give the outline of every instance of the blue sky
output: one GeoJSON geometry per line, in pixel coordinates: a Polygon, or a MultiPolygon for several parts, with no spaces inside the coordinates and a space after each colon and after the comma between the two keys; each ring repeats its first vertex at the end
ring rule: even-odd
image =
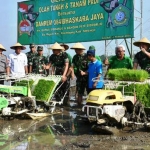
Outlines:
{"type": "MultiPolygon", "coordinates": [[[[0,0],[0,24],[0,42],[7,50],[7,52],[3,53],[7,55],[12,52],[13,50],[10,49],[10,46],[14,45],[17,41],[17,2],[20,2],[24,0],[0,0]]],[[[143,0],[143,23],[142,30],[143,28],[142,37],[147,37],[150,41],[150,15],[149,0],[143,0]]],[[[105,46],[104,41],[99,41],[95,42],[85,42],[81,43],[86,47],[87,50],[90,45],[94,45],[96,48],[96,53],[97,55],[101,55],[105,54],[105,46]]],[[[113,41],[109,41],[110,44],[108,45],[107,50],[109,55],[112,54],[114,54],[114,50],[116,45],[115,40],[113,41]]],[[[136,17],[140,18],[140,13],[137,11],[140,11],[140,4],[141,0],[134,0],[135,2],[135,10],[134,12],[136,17]]],[[[134,37],[133,41],[136,41],[140,39],[140,27],[138,27],[135,31],[134,36],[135,34],[135,39],[134,37]]],[[[47,48],[47,45],[44,45],[44,53],[47,54],[51,53],[51,51],[49,52],[47,48]]],[[[139,23],[138,19],[135,19],[135,28],[139,25],[140,21],[139,23]]],[[[122,40],[118,40],[118,44],[121,44],[125,45],[125,42],[122,40]]],[[[69,50],[67,51],[73,55],[75,55],[74,50],[69,50]]],[[[138,48],[133,46],[134,52],[138,50],[138,48]]],[[[25,52],[29,51],[28,45],[26,46],[27,50],[23,51],[25,52]]],[[[73,44],[69,44],[70,48],[74,43],[71,43],[73,44]]],[[[127,51],[126,54],[128,55],[127,51]]],[[[130,40],[127,41],[130,42],[130,40]]]]}

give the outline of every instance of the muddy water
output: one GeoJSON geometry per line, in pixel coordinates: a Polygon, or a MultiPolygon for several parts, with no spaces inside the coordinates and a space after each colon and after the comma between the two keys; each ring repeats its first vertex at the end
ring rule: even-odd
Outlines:
{"type": "Polygon", "coordinates": [[[102,135],[98,133],[91,130],[92,124],[85,122],[81,121],[77,116],[81,110],[81,106],[80,108],[76,106],[75,98],[73,95],[70,100],[70,106],[64,107],[60,107],[56,108],[62,111],[60,114],[55,115],[35,121],[30,119],[24,119],[6,120],[0,119],[0,150],[81,150],[111,150],[144,150],[150,150],[150,133],[143,130],[140,130],[132,133],[130,128],[122,130],[118,130],[114,129],[116,135],[102,135]]]}

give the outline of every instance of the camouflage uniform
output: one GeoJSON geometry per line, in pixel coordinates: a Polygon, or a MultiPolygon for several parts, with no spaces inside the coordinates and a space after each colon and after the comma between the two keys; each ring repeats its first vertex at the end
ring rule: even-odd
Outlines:
{"type": "Polygon", "coordinates": [[[60,55],[58,55],[52,54],[49,59],[49,63],[53,64],[51,65],[55,67],[55,75],[63,75],[63,73],[66,61],[67,62],[69,62],[67,54],[64,52],[62,53],[61,51],[60,55]]]}
{"type": "Polygon", "coordinates": [[[35,50],[35,52],[32,52],[32,48],[36,49],[34,48],[36,48],[34,43],[31,43],[29,46],[29,47],[31,51],[26,53],[27,58],[28,62],[28,71],[29,69],[30,64],[32,64],[32,59],[38,54],[35,50]]]}
{"type": "Polygon", "coordinates": [[[43,67],[44,63],[46,66],[48,63],[48,61],[46,57],[44,56],[40,56],[37,54],[35,58],[34,56],[31,63],[30,61],[30,65],[32,66],[32,73],[39,74],[46,74],[46,71],[43,67]]]}
{"type": "Polygon", "coordinates": [[[28,68],[32,63],[32,61],[35,56],[36,58],[37,52],[33,53],[30,51],[31,52],[27,52],[26,54],[28,62],[28,68]]]}
{"type": "Polygon", "coordinates": [[[80,70],[84,71],[84,72],[88,70],[88,60],[87,55],[88,54],[84,53],[81,55],[76,55],[78,54],[74,55],[74,56],[72,60],[72,63],[74,68],[74,72],[77,78],[76,85],[78,94],[81,95],[83,95],[86,88],[87,91],[88,76],[86,75],[82,76],[80,73],[80,70]]]}
{"type": "MultiPolygon", "coordinates": [[[[68,53],[62,52],[58,55],[52,54],[49,59],[49,64],[50,62],[53,67],[54,65],[55,71],[55,75],[63,75],[65,64],[65,63],[69,63],[69,60],[67,54],[68,53]]],[[[62,99],[66,91],[67,91],[67,93],[64,100],[64,104],[66,105],[68,103],[69,95],[70,79],[68,77],[67,79],[63,84],[60,89],[55,95],[56,100],[59,101],[62,99]]],[[[60,81],[60,84],[57,86],[59,87],[61,83],[60,81]]]]}

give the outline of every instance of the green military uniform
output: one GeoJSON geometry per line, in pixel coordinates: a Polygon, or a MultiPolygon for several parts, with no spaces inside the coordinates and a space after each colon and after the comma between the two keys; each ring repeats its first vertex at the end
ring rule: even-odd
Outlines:
{"type": "MultiPolygon", "coordinates": [[[[32,58],[32,62],[30,64],[32,67],[32,73],[39,74],[47,74],[45,68],[44,70],[43,65],[47,65],[48,63],[48,61],[46,57],[42,55],[41,57],[38,53],[37,55],[34,55],[36,56],[32,58]]],[[[42,46],[38,46],[37,51],[43,51],[43,47],[42,46]]]]}
{"type": "MultiPolygon", "coordinates": [[[[49,59],[49,63],[53,65],[55,68],[55,75],[63,75],[64,70],[65,66],[66,65],[64,64],[69,62],[67,53],[66,52],[62,52],[58,55],[52,54],[49,59]]],[[[56,100],[59,101],[64,97],[64,95],[66,92],[67,90],[67,93],[64,99],[63,105],[64,104],[65,106],[68,102],[69,98],[69,92],[70,82],[69,77],[63,84],[60,89],[59,92],[58,91],[55,95],[56,100]]],[[[61,83],[57,86],[59,87],[61,83]]]]}
{"type": "MultiPolygon", "coordinates": [[[[37,54],[37,52],[34,52],[34,54],[31,50],[30,52],[27,52],[26,54],[28,62],[28,67],[30,64],[31,62],[32,64],[32,60],[37,54]]],[[[30,49],[35,48],[35,44],[33,43],[32,42],[29,46],[30,49]]]]}
{"type": "MultiPolygon", "coordinates": [[[[145,54],[141,51],[137,53],[134,58],[134,63],[138,63],[141,68],[141,69],[146,70],[149,74],[150,72],[150,58],[145,54]]],[[[147,51],[150,53],[150,50],[147,51]]]]}
{"type": "Polygon", "coordinates": [[[63,52],[62,52],[58,55],[52,54],[49,59],[49,63],[51,63],[55,68],[55,75],[63,75],[63,73],[66,61],[68,63],[69,62],[67,54],[63,52]]]}
{"type": "Polygon", "coordinates": [[[37,52],[33,53],[30,51],[31,52],[27,52],[26,54],[28,61],[28,66],[32,64],[32,60],[35,56],[36,58],[37,52]]]}
{"type": "Polygon", "coordinates": [[[87,55],[88,54],[84,53],[81,55],[76,55],[78,54],[74,55],[74,56],[72,60],[72,64],[74,68],[74,72],[77,78],[76,85],[78,94],[81,95],[83,95],[86,87],[87,90],[87,85],[88,79],[87,75],[82,76],[80,72],[80,70],[84,71],[84,72],[88,70],[88,62],[87,55]]]}
{"type": "Polygon", "coordinates": [[[110,63],[109,68],[109,69],[113,69],[122,68],[132,69],[133,67],[133,63],[131,59],[132,58],[130,58],[126,56],[123,56],[125,57],[121,60],[118,59],[117,56],[112,56],[109,60],[109,65],[110,63]]]}

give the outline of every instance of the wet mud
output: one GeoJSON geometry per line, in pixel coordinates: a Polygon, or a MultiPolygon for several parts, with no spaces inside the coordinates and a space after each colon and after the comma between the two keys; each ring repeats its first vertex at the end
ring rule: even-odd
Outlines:
{"type": "Polygon", "coordinates": [[[106,135],[102,134],[95,130],[93,130],[93,124],[86,121],[82,121],[77,115],[79,115],[81,111],[81,107],[77,107],[74,95],[72,92],[72,96],[70,99],[70,106],[58,106],[57,109],[61,110],[61,113],[54,115],[38,120],[33,120],[25,118],[11,120],[0,118],[0,149],[3,150],[150,150],[150,133],[142,128],[139,129],[134,132],[131,128],[117,129],[115,127],[111,129],[114,134],[112,135],[106,135]]]}

